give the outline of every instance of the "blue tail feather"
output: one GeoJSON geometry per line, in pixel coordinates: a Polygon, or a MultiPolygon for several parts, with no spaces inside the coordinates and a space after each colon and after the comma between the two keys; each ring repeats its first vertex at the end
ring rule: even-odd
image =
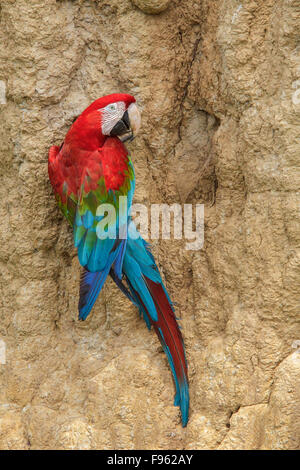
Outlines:
{"type": "Polygon", "coordinates": [[[123,271],[131,294],[139,308],[148,327],[150,329],[153,324],[166,354],[173,375],[176,391],[174,401],[175,406],[179,406],[181,410],[182,420],[182,425],[185,427],[188,421],[189,405],[189,389],[186,371],[186,362],[184,348],[182,338],[177,325],[174,313],[174,307],[165,288],[152,254],[150,253],[148,245],[141,238],[137,240],[128,239],[123,267],[123,271]],[[149,295],[154,303],[155,313],[155,317],[148,309],[149,303],[147,300],[149,295]],[[149,285],[150,280],[160,287],[159,294],[154,294],[157,289],[152,290],[151,284],[149,285]],[[174,344],[179,341],[181,353],[174,344]],[[164,328],[168,337],[168,342],[163,333],[162,328],[164,328]],[[170,337],[171,330],[175,336],[170,337]],[[176,360],[177,366],[175,367],[174,359],[176,360]]]}

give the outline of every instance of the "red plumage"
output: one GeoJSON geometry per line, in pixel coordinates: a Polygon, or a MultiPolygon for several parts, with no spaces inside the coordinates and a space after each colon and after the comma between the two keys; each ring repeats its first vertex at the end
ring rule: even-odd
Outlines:
{"type": "MultiPolygon", "coordinates": [[[[81,281],[79,308],[79,318],[83,320],[88,316],[109,272],[124,294],[138,306],[149,327],[153,326],[167,355],[175,383],[176,389],[175,405],[180,406],[183,426],[188,423],[189,399],[187,368],[183,339],[177,323],[172,304],[167,294],[154,259],[142,238],[124,240],[120,238],[109,245],[97,239],[95,227],[97,208],[106,201],[110,190],[114,193],[114,200],[121,195],[128,195],[130,208],[134,189],[134,170],[126,148],[119,138],[107,136],[119,134],[119,121],[107,130],[106,123],[111,123],[111,117],[107,120],[104,115],[102,128],[102,114],[105,107],[114,102],[115,110],[121,109],[123,122],[127,136],[129,114],[136,108],[130,104],[135,102],[134,97],[126,94],[114,94],[96,100],[78,117],[69,130],[61,147],[52,146],[49,151],[49,177],[59,204],[64,214],[74,228],[74,242],[78,249],[79,261],[85,268],[81,281]]],[[[131,114],[131,121],[137,123],[136,114],[131,114]]]]}
{"type": "Polygon", "coordinates": [[[187,377],[187,366],[184,349],[182,335],[178,326],[173,309],[172,308],[161,284],[156,283],[144,276],[145,281],[153,299],[158,312],[158,321],[156,322],[150,319],[153,326],[164,347],[164,346],[159,329],[162,331],[164,340],[170,351],[174,364],[177,377],[182,380],[187,377]]]}
{"type": "Polygon", "coordinates": [[[96,189],[100,176],[104,176],[107,190],[111,189],[116,190],[124,183],[128,160],[127,156],[128,152],[123,143],[116,137],[112,138],[103,135],[101,131],[101,114],[99,110],[104,107],[113,102],[124,101],[126,108],[136,100],[132,95],[121,94],[113,94],[100,98],[92,103],[76,120],[69,130],[62,145],[50,147],[48,164],[49,174],[49,178],[53,187],[55,194],[61,198],[62,203],[66,203],[66,197],[71,195],[78,196],[82,182],[82,176],[84,171],[88,168],[92,176],[89,180],[91,185],[89,189],[96,189]],[[102,167],[98,167],[101,160],[102,167]],[[100,168],[103,173],[98,173],[100,168]],[[99,150],[108,149],[100,152],[99,150]]]}

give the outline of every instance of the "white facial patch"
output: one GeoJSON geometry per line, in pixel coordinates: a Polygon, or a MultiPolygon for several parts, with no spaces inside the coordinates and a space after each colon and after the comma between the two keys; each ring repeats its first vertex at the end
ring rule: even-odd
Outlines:
{"type": "Polygon", "coordinates": [[[113,128],[122,117],[126,109],[125,103],[123,101],[119,101],[119,102],[112,103],[108,105],[100,110],[102,118],[102,134],[105,135],[110,135],[110,133],[113,128]]]}

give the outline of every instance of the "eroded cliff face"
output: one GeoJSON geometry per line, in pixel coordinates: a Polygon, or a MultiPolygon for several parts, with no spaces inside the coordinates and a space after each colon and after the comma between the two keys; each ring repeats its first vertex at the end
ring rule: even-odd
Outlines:
{"type": "Polygon", "coordinates": [[[69,449],[299,449],[300,397],[299,309],[299,231],[297,202],[300,110],[299,3],[295,0],[133,0],[63,1],[46,0],[1,0],[0,96],[1,124],[1,216],[0,233],[1,293],[0,338],[7,357],[0,365],[0,448],[69,449]],[[186,429],[181,428],[179,410],[173,406],[173,385],[167,362],[154,332],[148,332],[138,313],[108,280],[91,316],[83,323],[77,321],[79,267],[70,232],[56,205],[47,176],[47,152],[50,145],[60,144],[73,119],[94,99],[115,91],[134,93],[144,114],[142,134],[130,145],[137,176],[136,203],[205,203],[205,242],[202,251],[186,251],[184,241],[160,240],[153,242],[153,250],[181,320],[189,364],[191,401],[190,421],[186,429]]]}

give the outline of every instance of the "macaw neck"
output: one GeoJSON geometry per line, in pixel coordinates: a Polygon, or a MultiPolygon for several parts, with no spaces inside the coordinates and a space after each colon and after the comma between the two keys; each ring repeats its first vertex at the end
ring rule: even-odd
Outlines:
{"type": "Polygon", "coordinates": [[[99,111],[95,111],[87,115],[81,115],[73,124],[66,136],[64,144],[70,150],[75,149],[79,149],[88,151],[92,151],[98,149],[96,148],[102,147],[107,137],[102,134],[101,127],[101,115],[99,111]]]}

